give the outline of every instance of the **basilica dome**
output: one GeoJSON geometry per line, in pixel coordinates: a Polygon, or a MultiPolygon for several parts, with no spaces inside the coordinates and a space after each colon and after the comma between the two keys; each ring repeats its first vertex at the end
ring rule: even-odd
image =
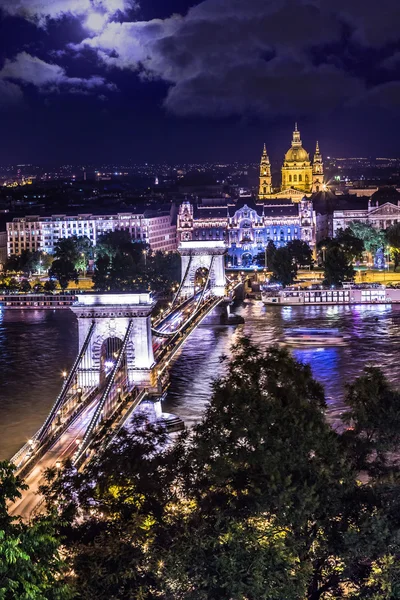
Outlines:
{"type": "Polygon", "coordinates": [[[309,154],[307,152],[303,147],[299,146],[300,147],[292,147],[286,152],[285,157],[285,162],[306,162],[310,160],[309,158],[309,154]]]}

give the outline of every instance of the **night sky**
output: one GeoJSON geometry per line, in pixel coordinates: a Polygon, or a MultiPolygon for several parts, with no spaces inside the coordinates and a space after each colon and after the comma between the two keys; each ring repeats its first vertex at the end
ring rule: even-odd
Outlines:
{"type": "Polygon", "coordinates": [[[294,120],[298,121],[305,147],[311,152],[318,137],[324,156],[400,156],[400,0],[166,0],[37,0],[0,0],[0,116],[1,130],[0,163],[114,162],[209,161],[258,161],[264,140],[271,158],[279,161],[290,143],[294,120]]]}

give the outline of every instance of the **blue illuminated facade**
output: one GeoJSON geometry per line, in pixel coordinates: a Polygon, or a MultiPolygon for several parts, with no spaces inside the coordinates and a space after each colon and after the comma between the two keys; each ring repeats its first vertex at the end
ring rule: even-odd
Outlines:
{"type": "Polygon", "coordinates": [[[277,248],[284,246],[290,241],[297,239],[305,241],[314,249],[316,241],[316,226],[317,220],[311,199],[304,198],[301,202],[293,202],[287,199],[276,199],[272,201],[256,204],[249,201],[239,206],[235,204],[226,204],[221,206],[221,200],[205,201],[201,204],[194,207],[188,202],[184,202],[180,207],[178,219],[178,240],[224,240],[227,247],[228,265],[233,266],[249,266],[253,263],[256,256],[264,252],[269,241],[273,242],[277,248]]]}

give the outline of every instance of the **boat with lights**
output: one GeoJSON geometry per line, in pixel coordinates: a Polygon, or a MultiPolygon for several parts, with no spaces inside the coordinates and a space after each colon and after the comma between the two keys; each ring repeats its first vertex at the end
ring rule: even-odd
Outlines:
{"type": "Polygon", "coordinates": [[[261,292],[261,298],[264,304],[269,305],[330,305],[353,304],[393,304],[400,303],[400,288],[391,288],[380,285],[356,285],[344,284],[342,288],[325,288],[321,286],[313,288],[290,287],[283,289],[272,289],[265,285],[261,292]]]}

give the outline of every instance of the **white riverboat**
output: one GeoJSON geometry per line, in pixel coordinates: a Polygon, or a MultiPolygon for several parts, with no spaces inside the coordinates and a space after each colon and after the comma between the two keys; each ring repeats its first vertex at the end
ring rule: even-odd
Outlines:
{"type": "Polygon", "coordinates": [[[345,336],[336,329],[321,329],[300,328],[296,329],[287,330],[284,335],[284,343],[288,345],[301,346],[324,346],[329,345],[333,346],[344,345],[346,342],[345,336]]]}
{"type": "Polygon", "coordinates": [[[294,287],[277,290],[269,289],[266,287],[262,290],[261,297],[265,305],[328,305],[351,304],[393,304],[400,303],[400,288],[387,288],[382,285],[371,286],[361,285],[345,285],[341,288],[336,289],[319,287],[317,288],[306,288],[294,287]]]}

